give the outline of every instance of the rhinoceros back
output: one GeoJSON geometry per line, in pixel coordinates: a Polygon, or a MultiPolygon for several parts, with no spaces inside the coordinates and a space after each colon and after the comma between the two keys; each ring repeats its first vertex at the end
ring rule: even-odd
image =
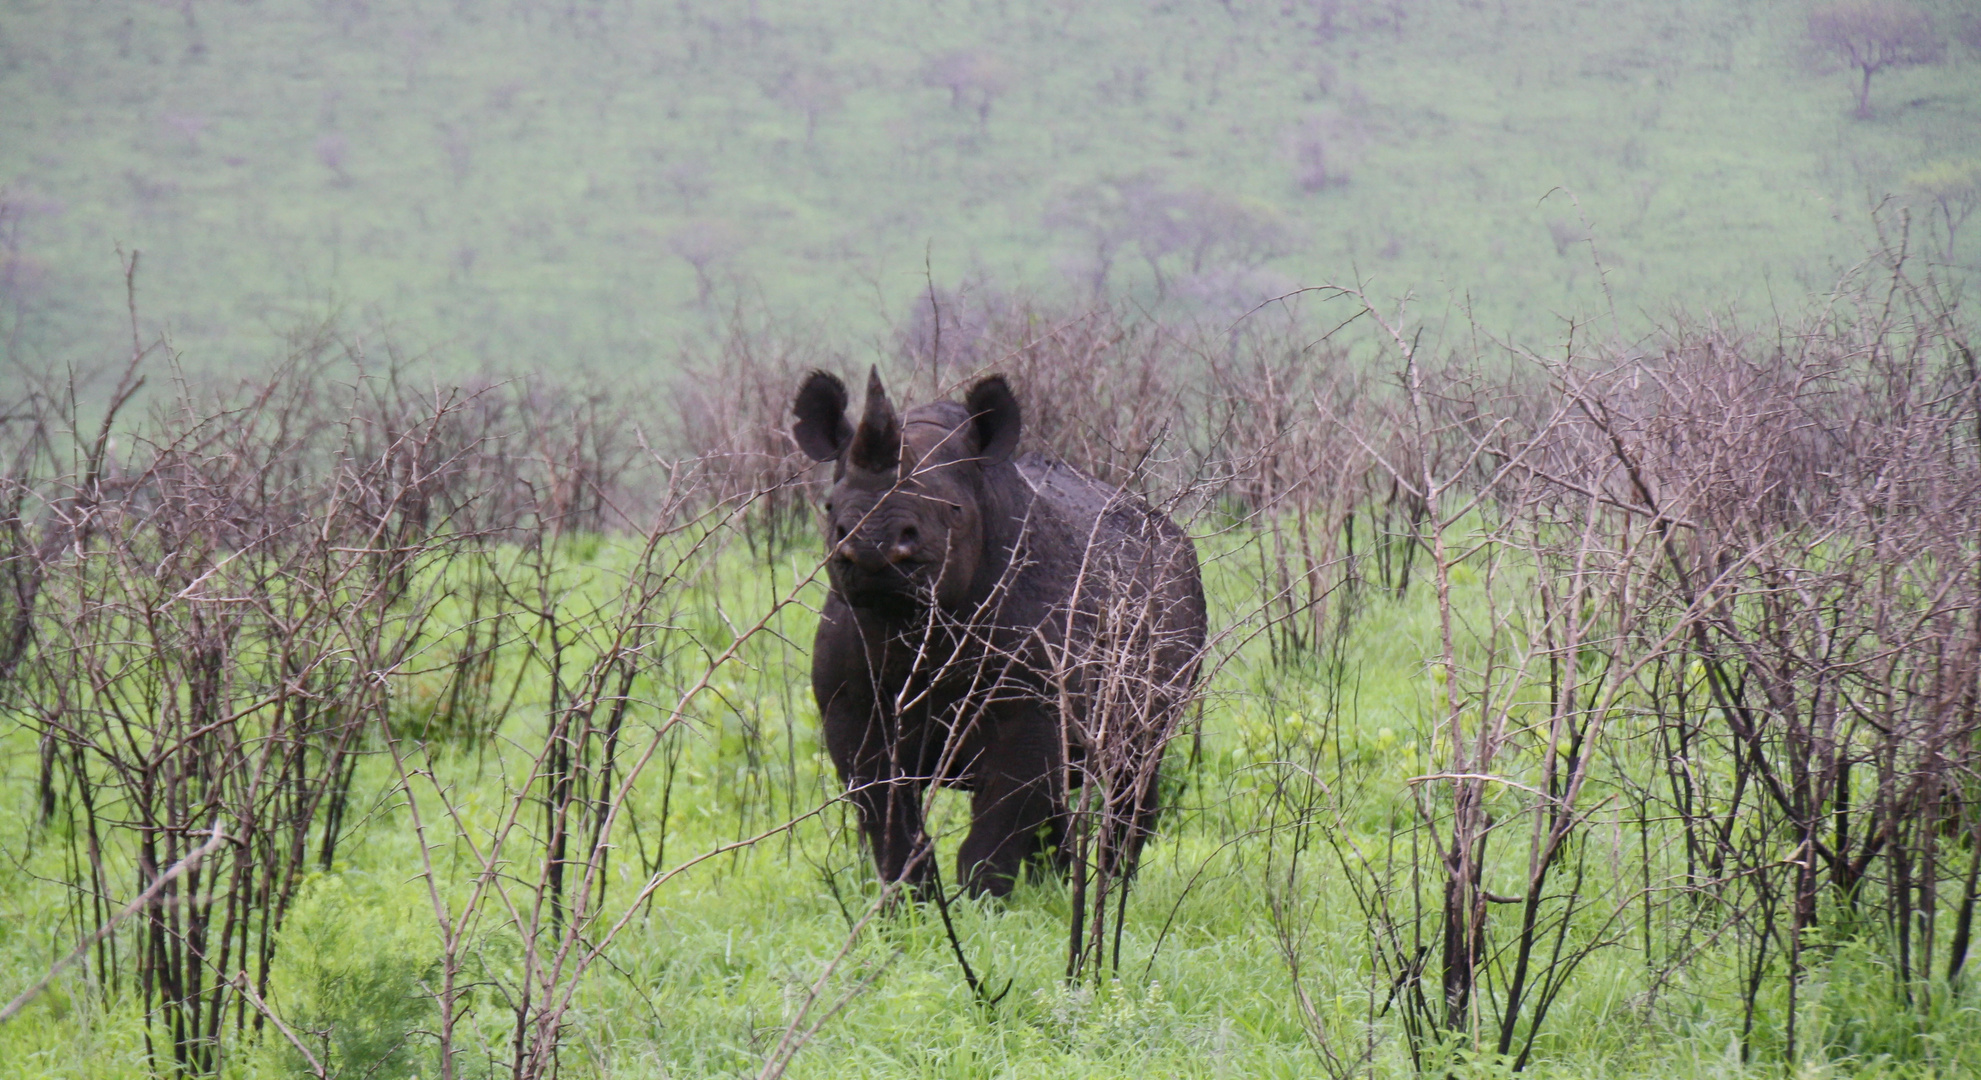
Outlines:
{"type": "Polygon", "coordinates": [[[1152,509],[1141,497],[1106,484],[1065,463],[1034,452],[1023,455],[1014,462],[1019,474],[1034,494],[1068,530],[1100,546],[1139,548],[1165,540],[1169,545],[1185,539],[1185,534],[1166,516],[1152,509]]]}
{"type": "Polygon", "coordinates": [[[1204,637],[1206,615],[1198,565],[1190,538],[1167,515],[1150,507],[1142,497],[1110,486],[1069,465],[1033,452],[1014,461],[1020,476],[1033,493],[1034,541],[1027,554],[1048,574],[1063,597],[1081,596],[1081,607],[1148,601],[1158,607],[1154,625],[1144,625],[1174,664],[1192,663],[1204,637]],[[1042,558],[1042,545],[1059,549],[1042,558]],[[1072,578],[1084,579],[1076,588],[1072,578]]]}

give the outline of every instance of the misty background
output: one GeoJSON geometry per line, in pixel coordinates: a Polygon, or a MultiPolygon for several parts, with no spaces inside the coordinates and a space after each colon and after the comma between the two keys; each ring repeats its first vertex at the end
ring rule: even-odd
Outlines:
{"type": "Polygon", "coordinates": [[[1168,317],[1226,320],[1301,285],[1363,281],[1374,298],[1414,294],[1422,311],[1537,344],[1560,339],[1569,319],[1615,316],[1627,334],[1682,309],[1698,315],[1804,305],[1872,246],[1872,206],[1911,205],[1916,247],[1960,271],[1977,250],[1932,178],[1973,174],[1981,149],[1981,43],[1970,3],[1918,4],[1943,42],[1934,60],[1877,71],[1867,119],[1857,116],[1859,74],[1813,35],[1809,3],[1532,0],[907,0],[436,3],[276,2],[73,3],[0,2],[0,341],[15,372],[104,362],[130,343],[120,251],[143,251],[137,291],[144,336],[164,331],[190,371],[223,374],[269,362],[296,327],[331,318],[456,371],[664,371],[682,346],[742,316],[804,325],[855,354],[906,318],[925,292],[1015,291],[1072,301],[1102,291],[1168,317]]]}

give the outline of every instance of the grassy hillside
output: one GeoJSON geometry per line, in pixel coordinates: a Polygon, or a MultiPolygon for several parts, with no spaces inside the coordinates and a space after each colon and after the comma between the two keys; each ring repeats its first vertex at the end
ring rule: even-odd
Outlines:
{"type": "Polygon", "coordinates": [[[1578,3],[1561,0],[963,2],[367,4],[360,0],[122,5],[9,0],[0,10],[0,177],[4,189],[5,337],[14,360],[40,366],[114,351],[124,300],[116,248],[144,250],[140,305],[202,369],[259,362],[298,320],[339,310],[459,366],[652,368],[736,303],[812,320],[850,349],[902,315],[930,269],[939,287],[974,281],[1062,294],[1099,286],[1220,318],[1293,285],[1365,277],[1380,295],[1417,291],[1434,307],[1472,307],[1485,329],[1549,339],[1562,315],[1605,310],[1586,237],[1593,234],[1621,315],[1766,304],[1827,286],[1865,247],[1866,207],[1926,165],[1981,155],[1981,65],[1957,42],[1941,64],[1879,74],[1872,120],[1853,120],[1853,76],[1811,55],[1804,2],[1578,3]]]}

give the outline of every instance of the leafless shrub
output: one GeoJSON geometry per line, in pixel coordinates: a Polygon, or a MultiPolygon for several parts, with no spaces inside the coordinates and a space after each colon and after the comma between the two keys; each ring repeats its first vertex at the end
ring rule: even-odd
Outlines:
{"type": "Polygon", "coordinates": [[[1276,656],[1286,662],[1318,655],[1330,630],[1330,601],[1338,590],[1357,582],[1357,518],[1363,519],[1364,556],[1373,537],[1373,456],[1346,433],[1368,406],[1366,381],[1353,370],[1342,351],[1328,342],[1308,342],[1295,333],[1276,335],[1256,331],[1237,348],[1208,361],[1209,425],[1225,482],[1220,498],[1254,531],[1261,603],[1270,616],[1268,636],[1276,656]]]}
{"type": "Polygon", "coordinates": [[[1646,600],[1681,636],[1650,668],[1667,692],[1655,699],[1673,735],[1670,807],[1683,817],[1687,882],[1744,911],[1754,934],[1746,1006],[1751,1027],[1757,989],[1770,974],[1786,977],[1792,1001],[1805,965],[1803,937],[1824,918],[1850,926],[1874,903],[1890,926],[1903,995],[1931,999],[1936,949],[1945,941],[1944,978],[1951,981],[1965,965],[1974,905],[1971,868],[1950,867],[1942,839],[1974,835],[1975,684],[1981,668],[1981,629],[1970,616],[1981,597],[1973,540],[1981,505],[1981,410],[1971,349],[1930,282],[1911,279],[1900,247],[1887,265],[1889,284],[1845,295],[1824,320],[1762,346],[1709,327],[1684,331],[1657,356],[1632,363],[1629,379],[1574,391],[1594,443],[1606,444],[1617,481],[1601,495],[1648,517],[1662,547],[1662,590],[1646,600]],[[1732,764],[1731,792],[1675,758],[1714,742],[1732,764]],[[1946,879],[1963,879],[1951,940],[1939,933],[1946,879]],[[1737,814],[1754,839],[1739,843],[1730,827],[1737,814]]]}
{"type": "Polygon", "coordinates": [[[1424,549],[1440,622],[1417,736],[1423,763],[1408,784],[1406,824],[1375,840],[1344,823],[1355,801],[1383,794],[1354,769],[1290,750],[1275,797],[1266,885],[1281,946],[1323,1065],[1338,1076],[1356,1070],[1342,1016],[1315,1008],[1300,976],[1299,864],[1314,829],[1350,880],[1373,936],[1369,1001],[1396,1007],[1418,1067],[1433,1068],[1453,1046],[1501,1056],[1516,1070],[1532,1059],[1551,1004],[1594,950],[1642,948],[1652,999],[1706,949],[1729,950],[1742,966],[1743,1054],[1752,1051],[1765,988],[1786,989],[1786,1023],[1761,1044],[1793,1061],[1811,928],[1887,926],[1898,999],[1925,1007],[1960,975],[1971,947],[1976,896],[1976,686],[1981,677],[1981,582],[1974,539],[1981,521],[1981,385],[1967,340],[1934,282],[1910,276],[1901,235],[1885,255],[1886,280],[1853,282],[1806,325],[1755,338],[1718,326],[1675,325],[1653,348],[1580,350],[1565,360],[1528,358],[1546,382],[1425,366],[1401,321],[1380,318],[1402,363],[1401,399],[1355,427],[1356,440],[1424,509],[1413,543],[1424,549]]]}
{"type": "Polygon", "coordinates": [[[732,313],[724,336],[704,350],[690,350],[682,357],[681,372],[673,386],[674,421],[666,451],[689,461],[697,497],[742,517],[745,538],[753,551],[772,559],[783,555],[797,536],[807,534],[811,509],[805,486],[816,478],[813,464],[797,449],[789,433],[792,395],[810,370],[839,366],[839,361],[801,328],[755,324],[740,308],[732,313]]]}
{"type": "MultiPolygon", "coordinates": [[[[144,1005],[153,1068],[185,1075],[220,1072],[231,1047],[267,1026],[293,1040],[296,1034],[267,1004],[277,944],[307,871],[330,868],[349,833],[359,763],[384,742],[437,746],[486,738],[500,721],[492,659],[520,615],[498,578],[474,572],[493,550],[543,550],[571,532],[619,527],[627,520],[616,486],[636,446],[626,394],[611,402],[513,382],[470,391],[420,387],[396,362],[377,374],[326,328],[299,337],[290,363],[267,380],[217,394],[181,386],[134,423],[121,416],[143,384],[142,368],[173,361],[137,341],[134,305],[132,359],[97,422],[85,426],[74,386],[32,387],[0,426],[0,696],[39,735],[38,809],[45,824],[60,819],[70,851],[71,916],[105,996],[129,988],[144,1005]],[[130,917],[141,929],[120,938],[111,932],[130,917]]],[[[335,1063],[297,1042],[314,1073],[335,1063]]],[[[664,504],[651,511],[674,527],[683,520],[664,504]]]]}
{"type": "Polygon", "coordinates": [[[1186,448],[1184,399],[1191,387],[1190,354],[1172,332],[1151,321],[1133,318],[1121,308],[1104,302],[1077,308],[1052,307],[1018,296],[985,291],[974,294],[932,292],[926,305],[918,304],[897,340],[896,366],[909,385],[931,386],[932,376],[943,391],[991,372],[1006,374],[1022,391],[1026,410],[1023,448],[1046,451],[1110,484],[1137,490],[1160,490],[1190,471],[1188,464],[1170,458],[1186,448]]]}
{"type": "Polygon", "coordinates": [[[460,401],[443,433],[460,463],[439,495],[441,516],[477,533],[510,537],[539,533],[606,532],[634,526],[659,510],[644,490],[628,482],[628,474],[651,453],[641,445],[641,424],[649,422],[658,403],[642,387],[621,385],[610,390],[577,382],[560,385],[539,377],[469,384],[452,392],[460,401]]]}
{"type": "MultiPolygon", "coordinates": [[[[1375,450],[1374,430],[1356,432],[1391,480],[1422,508],[1412,541],[1425,550],[1439,623],[1420,733],[1431,767],[1408,781],[1413,823],[1376,852],[1348,830],[1327,824],[1343,807],[1309,769],[1294,776],[1280,795],[1293,822],[1320,823],[1369,920],[1375,972],[1399,1010],[1413,1061],[1428,1069],[1449,1041],[1515,1057],[1515,1069],[1524,1065],[1549,1004],[1581,959],[1606,943],[1629,895],[1589,888],[1580,867],[1559,865],[1592,810],[1582,807],[1593,759],[1587,744],[1615,722],[1627,664],[1563,680],[1563,657],[1578,658],[1591,641],[1631,629],[1606,621],[1644,571],[1627,546],[1619,560],[1588,515],[1594,505],[1553,507],[1529,478],[1528,457],[1563,422],[1564,409],[1499,411],[1513,396],[1464,371],[1427,371],[1411,337],[1364,302],[1364,311],[1384,328],[1401,363],[1399,397],[1381,426],[1400,435],[1390,452],[1375,450]],[[1509,861],[1526,869],[1509,897],[1489,857],[1489,836],[1515,822],[1526,824],[1527,846],[1509,861]],[[1493,935],[1487,907],[1494,903],[1520,905],[1518,930],[1493,935]],[[1488,598],[1484,612],[1472,617],[1457,598],[1465,582],[1478,582],[1488,598]],[[1551,873],[1574,874],[1565,905],[1548,894],[1551,873]],[[1596,925],[1568,934],[1579,908],[1597,911],[1596,925]],[[1543,753],[1522,755],[1529,739],[1545,742],[1543,753]],[[1420,891],[1425,870],[1434,874],[1429,897],[1420,891]]],[[[1333,1072],[1346,1071],[1321,1019],[1310,1015],[1309,1027],[1333,1072]]],[[[1276,916],[1289,964],[1297,958],[1283,914],[1276,916]]]]}
{"type": "Polygon", "coordinates": [[[144,892],[206,836],[225,834],[232,844],[158,890],[128,956],[113,937],[98,940],[97,969],[134,980],[148,1015],[147,1045],[158,1068],[195,1074],[219,1069],[226,1030],[243,1031],[251,996],[266,997],[276,940],[304,871],[331,863],[344,832],[356,759],[368,724],[387,715],[388,690],[373,674],[395,670],[417,654],[438,599],[429,571],[463,536],[438,517],[434,498],[460,457],[440,450],[451,403],[387,412],[367,405],[417,406],[406,399],[352,402],[351,423],[327,423],[305,380],[211,415],[154,412],[149,434],[114,464],[99,441],[86,471],[10,477],[16,536],[36,532],[36,596],[17,590],[16,617],[29,613],[33,646],[18,663],[8,702],[42,732],[44,811],[66,815],[76,843],[75,919],[80,926],[104,926],[123,880],[144,892]]]}
{"type": "Polygon", "coordinates": [[[1134,560],[1092,550],[1083,564],[1075,596],[1105,598],[1066,615],[1067,632],[1053,655],[1052,687],[1077,722],[1064,736],[1072,747],[1069,786],[1078,786],[1065,848],[1072,889],[1066,974],[1069,979],[1119,972],[1130,888],[1143,845],[1154,835],[1162,805],[1161,773],[1169,745],[1182,731],[1182,721],[1202,690],[1200,679],[1215,671],[1220,652],[1231,655],[1225,634],[1205,640],[1196,559],[1183,542],[1163,538],[1154,516],[1132,507],[1125,513],[1142,518],[1150,546],[1134,560]],[[1177,593],[1197,594],[1193,604],[1176,604],[1177,593]],[[1076,695],[1085,705],[1074,714],[1067,704],[1076,695]]]}

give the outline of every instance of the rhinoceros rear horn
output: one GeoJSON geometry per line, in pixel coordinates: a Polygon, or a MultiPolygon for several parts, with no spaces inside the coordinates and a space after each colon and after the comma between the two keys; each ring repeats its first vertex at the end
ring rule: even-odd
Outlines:
{"type": "Polygon", "coordinates": [[[800,448],[815,461],[835,460],[844,452],[853,437],[853,429],[845,415],[848,399],[844,384],[839,378],[825,371],[814,371],[805,380],[793,404],[793,412],[798,419],[793,428],[793,435],[800,448]]]}
{"type": "Polygon", "coordinates": [[[1021,429],[1021,412],[1017,401],[1003,376],[993,375],[976,383],[967,394],[966,403],[976,430],[980,456],[986,461],[997,462],[1009,458],[1017,446],[1021,429]]]}
{"type": "Polygon", "coordinates": [[[871,368],[863,416],[853,436],[848,458],[853,465],[871,471],[885,471],[895,468],[900,462],[902,433],[897,415],[875,368],[871,368]]]}

